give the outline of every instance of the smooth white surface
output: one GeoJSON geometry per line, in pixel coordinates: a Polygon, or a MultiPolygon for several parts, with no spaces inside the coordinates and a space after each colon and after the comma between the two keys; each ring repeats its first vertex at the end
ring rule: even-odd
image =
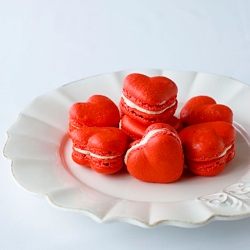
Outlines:
{"type": "MultiPolygon", "coordinates": [[[[249,14],[250,4],[248,0],[174,1],[94,1],[26,1],[2,1],[0,5],[0,78],[1,149],[6,141],[5,131],[13,124],[21,110],[36,97],[69,82],[90,76],[119,70],[135,68],[158,68],[209,72],[228,76],[250,84],[250,18],[249,14]]],[[[26,192],[18,186],[11,176],[10,163],[2,155],[0,166],[0,249],[78,249],[83,247],[87,249],[233,249],[248,249],[250,242],[249,238],[250,218],[228,222],[214,222],[204,227],[193,229],[186,229],[171,227],[163,227],[147,230],[123,223],[100,224],[85,216],[75,213],[66,213],[50,206],[45,200],[26,192]]]]}
{"type": "MultiPolygon", "coordinates": [[[[248,153],[250,149],[250,119],[242,111],[242,107],[250,105],[250,87],[233,79],[216,75],[184,71],[142,70],[135,69],[105,74],[81,80],[62,86],[55,90],[38,97],[22,111],[13,126],[7,131],[8,139],[4,149],[4,154],[7,158],[12,160],[12,172],[16,181],[28,191],[45,196],[56,207],[83,212],[101,222],[122,221],[145,227],[154,227],[160,225],[168,225],[184,227],[195,227],[204,225],[213,220],[230,220],[245,217],[250,217],[250,158],[248,153]],[[109,97],[118,105],[122,90],[122,84],[124,77],[133,72],[142,73],[150,76],[161,75],[169,77],[177,84],[179,90],[178,101],[179,105],[175,115],[179,117],[179,111],[185,102],[192,97],[200,94],[213,96],[220,103],[226,104],[234,111],[234,122],[237,133],[235,144],[236,155],[221,174],[212,178],[206,178],[192,175],[185,171],[177,182],[166,184],[146,183],[137,180],[124,171],[111,175],[106,176],[97,174],[91,169],[82,167],[74,163],[71,158],[72,148],[72,141],[67,137],[68,125],[68,112],[71,105],[77,102],[85,101],[96,92],[109,97]],[[214,91],[217,87],[221,89],[221,94],[214,91]],[[235,93],[229,97],[226,91],[235,93]]],[[[149,134],[138,145],[145,144],[151,135],[149,134]]],[[[161,129],[149,132],[156,133],[161,129]]]]}

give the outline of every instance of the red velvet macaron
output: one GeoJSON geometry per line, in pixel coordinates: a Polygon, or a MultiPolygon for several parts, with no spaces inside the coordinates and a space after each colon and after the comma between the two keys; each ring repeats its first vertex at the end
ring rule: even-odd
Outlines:
{"type": "Polygon", "coordinates": [[[174,115],[177,107],[177,95],[178,89],[176,84],[170,79],[166,77],[162,76],[157,76],[151,77],[141,74],[137,73],[133,73],[126,76],[123,82],[122,94],[120,102],[120,107],[122,114],[127,115],[141,123],[148,125],[158,122],[164,122],[174,115]]]}
{"type": "Polygon", "coordinates": [[[128,172],[134,177],[139,180],[146,182],[161,183],[170,183],[178,180],[182,174],[184,165],[184,159],[182,147],[181,142],[176,131],[169,125],[161,123],[157,123],[149,126],[146,130],[143,138],[132,143],[125,156],[125,163],[127,167],[128,172]]]}
{"type": "Polygon", "coordinates": [[[180,111],[180,118],[184,125],[187,126],[194,124],[208,122],[219,121],[223,121],[227,122],[232,123],[233,119],[233,113],[231,109],[227,106],[222,104],[217,104],[215,100],[211,97],[207,96],[195,96],[187,101],[180,111]]]}
{"type": "Polygon", "coordinates": [[[191,125],[183,129],[179,134],[179,136],[182,142],[185,158],[185,162],[189,170],[198,175],[205,176],[214,176],[222,172],[226,164],[234,158],[235,152],[234,145],[236,134],[234,127],[230,123],[222,121],[215,121],[217,122],[198,123],[200,124],[191,125]]]}
{"type": "Polygon", "coordinates": [[[124,156],[128,147],[128,137],[123,131],[118,128],[114,127],[84,127],[79,129],[75,129],[71,134],[71,138],[73,143],[72,152],[72,159],[77,163],[84,166],[89,166],[95,171],[99,173],[106,174],[111,174],[115,173],[121,169],[124,165],[124,156]]]}
{"type": "Polygon", "coordinates": [[[118,127],[120,120],[120,112],[118,108],[114,102],[109,98],[105,96],[101,95],[94,95],[89,97],[86,102],[79,102],[75,103],[70,107],[69,112],[69,133],[75,129],[87,126],[92,127],[92,126],[103,127],[118,127]]]}

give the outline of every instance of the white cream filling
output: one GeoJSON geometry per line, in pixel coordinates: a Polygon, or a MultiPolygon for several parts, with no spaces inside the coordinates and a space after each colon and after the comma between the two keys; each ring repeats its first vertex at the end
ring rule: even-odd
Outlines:
{"type": "Polygon", "coordinates": [[[233,145],[231,145],[227,147],[216,159],[218,159],[226,155],[228,151],[232,148],[233,145]]]}
{"type": "Polygon", "coordinates": [[[220,158],[226,155],[226,154],[232,147],[232,145],[229,146],[217,157],[220,158]]]}
{"type": "Polygon", "coordinates": [[[105,159],[103,160],[108,159],[113,159],[122,155],[108,156],[103,156],[95,154],[87,150],[84,150],[74,147],[74,150],[82,154],[86,155],[90,155],[92,157],[100,159],[105,159]]]}
{"type": "Polygon", "coordinates": [[[131,108],[132,108],[147,114],[160,114],[174,106],[176,103],[176,101],[172,104],[162,110],[158,111],[152,111],[145,109],[141,107],[140,107],[131,101],[122,94],[122,96],[121,96],[128,107],[129,106],[131,108]]]}
{"type": "MultiPolygon", "coordinates": [[[[157,129],[149,131],[143,139],[137,144],[133,146],[129,149],[127,151],[124,158],[125,164],[127,164],[127,160],[129,155],[131,151],[137,148],[146,144],[151,137],[160,132],[164,132],[167,130],[163,128],[161,129],[157,129]]],[[[181,143],[180,140],[175,133],[171,133],[171,132],[169,133],[173,136],[181,143]]]]}
{"type": "Polygon", "coordinates": [[[71,123],[70,126],[75,128],[77,129],[81,128],[74,125],[71,123]]]}

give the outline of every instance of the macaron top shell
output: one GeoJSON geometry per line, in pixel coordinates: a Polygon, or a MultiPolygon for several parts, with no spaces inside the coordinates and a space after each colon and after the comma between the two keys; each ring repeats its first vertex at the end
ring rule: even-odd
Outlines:
{"type": "Polygon", "coordinates": [[[71,138],[74,145],[75,146],[78,148],[85,148],[88,143],[89,138],[99,131],[101,129],[98,127],[81,127],[83,128],[75,129],[71,134],[71,138]]]}
{"type": "Polygon", "coordinates": [[[147,182],[164,183],[168,183],[173,182],[178,180],[182,174],[183,170],[184,158],[182,149],[181,142],[176,132],[170,125],[157,123],[149,126],[146,131],[142,139],[134,142],[131,145],[125,156],[125,164],[127,165],[127,169],[130,174],[137,179],[147,182]]]}
{"type": "Polygon", "coordinates": [[[103,155],[103,154],[107,156],[111,155],[122,155],[126,152],[128,145],[128,138],[125,132],[117,128],[110,127],[108,128],[102,128],[88,139],[88,147],[91,152],[98,155],[103,155]]]}
{"type": "Polygon", "coordinates": [[[222,104],[217,104],[215,100],[212,97],[208,96],[195,96],[188,100],[182,108],[180,112],[180,118],[184,124],[186,126],[194,124],[206,122],[221,121],[225,121],[229,123],[232,123],[233,119],[233,113],[231,109],[227,106],[222,104]]]}
{"type": "Polygon", "coordinates": [[[93,95],[85,102],[79,102],[75,103],[70,107],[69,112],[69,121],[71,125],[75,125],[75,127],[88,126],[98,126],[103,127],[108,126],[112,127],[113,126],[118,127],[120,119],[120,113],[118,108],[114,102],[106,96],[100,95],[93,95]]]}
{"type": "Polygon", "coordinates": [[[88,150],[95,154],[108,156],[111,155],[119,155],[124,154],[128,146],[128,139],[127,135],[123,131],[118,128],[114,127],[83,127],[72,132],[71,136],[74,146],[80,149],[88,150]]]}
{"type": "Polygon", "coordinates": [[[125,77],[123,84],[123,95],[137,105],[147,109],[157,108],[157,106],[161,108],[168,105],[175,100],[177,95],[178,89],[176,84],[172,80],[168,78],[163,76],[159,76],[149,77],[145,75],[137,73],[133,73],[125,77]]]}

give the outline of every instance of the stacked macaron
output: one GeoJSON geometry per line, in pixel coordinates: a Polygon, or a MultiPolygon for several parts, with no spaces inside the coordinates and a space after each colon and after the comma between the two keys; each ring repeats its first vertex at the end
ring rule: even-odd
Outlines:
{"type": "Polygon", "coordinates": [[[233,111],[228,107],[218,103],[212,98],[208,96],[196,96],[187,101],[181,109],[179,114],[175,114],[178,104],[177,96],[178,92],[177,84],[165,76],[157,76],[151,77],[137,73],[131,73],[124,78],[119,107],[109,98],[101,95],[93,95],[85,102],[74,103],[69,109],[69,136],[72,141],[72,159],[78,164],[89,167],[100,174],[114,174],[126,166],[128,173],[137,179],[145,182],[164,183],[170,183],[179,180],[186,168],[195,174],[205,176],[213,176],[222,172],[226,164],[234,158],[235,152],[234,145],[236,133],[232,124],[233,118],[233,111]]]}
{"type": "Polygon", "coordinates": [[[148,126],[155,123],[168,123],[168,120],[178,126],[176,122],[177,118],[173,118],[178,104],[177,97],[178,88],[176,84],[169,78],[162,76],[157,76],[151,77],[137,73],[133,73],[126,76],[123,82],[122,94],[120,99],[121,121],[121,127],[129,136],[132,140],[141,139],[148,126]]]}
{"type": "Polygon", "coordinates": [[[72,141],[72,158],[74,162],[83,166],[90,167],[96,172],[104,174],[112,174],[120,170],[124,165],[124,158],[128,145],[128,138],[125,132],[119,129],[120,115],[119,109],[113,101],[107,97],[102,95],[93,95],[85,102],[77,102],[72,105],[69,110],[69,123],[68,134],[72,141]]]}
{"type": "Polygon", "coordinates": [[[123,131],[118,128],[114,127],[83,127],[85,128],[76,129],[71,132],[71,138],[73,143],[72,152],[72,159],[77,163],[87,167],[91,167],[95,171],[102,174],[112,174],[118,172],[124,165],[124,156],[128,146],[128,140],[127,136],[123,131]]]}
{"type": "Polygon", "coordinates": [[[180,112],[180,118],[184,126],[184,128],[180,131],[179,136],[182,142],[185,158],[185,162],[188,169],[195,174],[203,176],[215,176],[223,171],[227,163],[233,159],[235,154],[234,141],[235,143],[236,132],[232,124],[233,120],[233,113],[231,109],[225,105],[221,104],[217,104],[213,98],[209,96],[194,96],[185,103],[180,112]]]}

